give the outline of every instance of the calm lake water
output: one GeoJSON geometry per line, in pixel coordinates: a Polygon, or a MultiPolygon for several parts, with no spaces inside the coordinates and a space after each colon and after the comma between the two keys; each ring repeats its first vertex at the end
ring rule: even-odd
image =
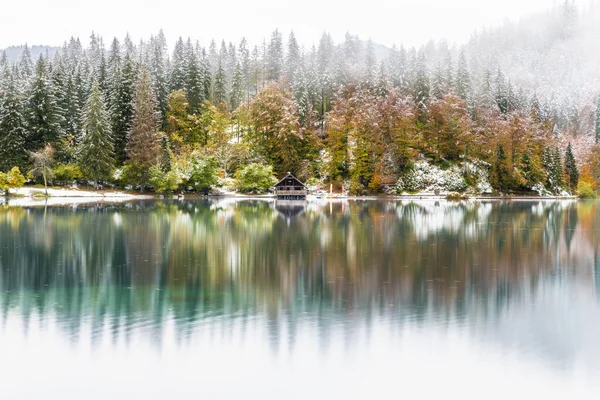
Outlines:
{"type": "Polygon", "coordinates": [[[565,201],[471,202],[467,203],[431,202],[356,201],[309,203],[226,200],[221,201],[143,202],[43,207],[0,207],[0,399],[94,399],[259,398],[264,399],[495,398],[600,399],[600,203],[565,201]]]}

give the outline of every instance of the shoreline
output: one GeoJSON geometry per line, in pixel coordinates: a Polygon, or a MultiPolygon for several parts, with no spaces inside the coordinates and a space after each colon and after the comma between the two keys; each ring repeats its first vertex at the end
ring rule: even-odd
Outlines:
{"type": "MultiPolygon", "coordinates": [[[[124,191],[103,191],[57,188],[48,188],[49,197],[45,197],[43,188],[33,188],[23,187],[9,192],[8,196],[0,197],[0,205],[17,206],[23,207],[41,205],[73,205],[89,203],[115,203],[144,200],[198,200],[204,199],[223,200],[251,200],[278,201],[275,195],[270,194],[254,195],[235,193],[222,193],[205,196],[198,194],[188,194],[181,199],[176,196],[159,196],[152,194],[135,193],[124,191]]],[[[388,201],[446,201],[450,202],[473,201],[547,201],[578,200],[578,196],[526,196],[510,195],[502,196],[486,195],[468,196],[458,199],[449,199],[445,194],[418,193],[414,194],[394,196],[390,195],[352,196],[334,198],[318,197],[311,195],[304,201],[313,202],[367,201],[383,200],[388,201]]]]}

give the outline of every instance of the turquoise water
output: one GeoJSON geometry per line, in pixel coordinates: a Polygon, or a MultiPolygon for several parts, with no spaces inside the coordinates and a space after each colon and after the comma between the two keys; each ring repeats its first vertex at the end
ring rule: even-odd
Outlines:
{"type": "Polygon", "coordinates": [[[73,206],[0,207],[0,399],[111,399],[218,398],[441,398],[600,398],[600,203],[568,201],[450,202],[339,201],[315,203],[223,200],[167,202],[144,201],[115,204],[90,203],[73,206]]]}

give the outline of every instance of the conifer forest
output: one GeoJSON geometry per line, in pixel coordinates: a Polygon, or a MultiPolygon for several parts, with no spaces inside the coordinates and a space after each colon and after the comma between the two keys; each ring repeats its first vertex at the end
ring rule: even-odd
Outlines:
{"type": "MultiPolygon", "coordinates": [[[[293,32],[275,31],[261,43],[213,41],[205,47],[193,38],[178,38],[172,47],[162,31],[136,43],[130,38],[104,38],[92,33],[89,38],[70,38],[60,47],[31,48],[27,45],[7,49],[0,57],[0,170],[5,181],[16,175],[31,182],[59,185],[86,184],[154,192],[203,191],[224,186],[257,193],[289,171],[309,184],[342,188],[353,195],[414,193],[427,190],[482,194],[570,194],[593,195],[600,172],[600,157],[595,143],[600,133],[599,93],[571,72],[566,91],[549,78],[535,82],[517,74],[515,60],[521,46],[535,43],[541,55],[545,46],[573,41],[588,22],[583,12],[567,3],[550,11],[540,28],[551,44],[535,42],[534,33],[523,32],[528,21],[474,34],[469,43],[458,47],[439,40],[417,48],[385,47],[348,33],[343,41],[336,43],[326,31],[316,44],[299,43],[293,32]],[[267,185],[244,185],[242,176],[267,176],[267,185]]],[[[542,76],[547,65],[568,71],[571,67],[540,56],[536,65],[522,63],[521,68],[534,68],[542,76]]]]}

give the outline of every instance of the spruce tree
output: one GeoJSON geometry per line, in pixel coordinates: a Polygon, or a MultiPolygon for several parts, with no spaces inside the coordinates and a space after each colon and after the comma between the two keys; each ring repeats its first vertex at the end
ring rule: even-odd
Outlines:
{"type": "Polygon", "coordinates": [[[171,171],[172,167],[171,160],[172,154],[171,152],[167,135],[163,135],[161,139],[161,147],[160,166],[161,170],[165,173],[171,171]]]}
{"type": "Polygon", "coordinates": [[[225,102],[227,98],[227,94],[226,79],[225,72],[223,68],[221,58],[218,62],[218,67],[215,73],[213,85],[213,104],[220,104],[225,102]]]}
{"type": "Polygon", "coordinates": [[[572,150],[571,143],[569,143],[566,150],[565,155],[565,173],[567,180],[567,185],[570,190],[573,191],[577,188],[577,186],[579,179],[579,174],[578,170],[572,150]]]}
{"type": "Polygon", "coordinates": [[[469,75],[468,68],[464,51],[461,51],[460,55],[457,73],[456,80],[456,94],[464,100],[466,101],[469,95],[470,91],[470,79],[469,75]]]}
{"type": "Polygon", "coordinates": [[[126,55],[123,61],[122,67],[114,82],[115,88],[111,101],[111,122],[113,134],[112,135],[114,141],[116,158],[119,163],[125,162],[126,156],[126,150],[127,136],[131,127],[133,115],[133,102],[135,90],[136,75],[135,68],[130,56],[126,55]]]}
{"type": "Polygon", "coordinates": [[[33,75],[34,71],[34,65],[29,48],[27,44],[25,44],[19,62],[19,71],[21,80],[25,82],[33,75]]]}
{"type": "Polygon", "coordinates": [[[232,82],[231,88],[230,99],[231,110],[236,110],[243,101],[244,89],[242,70],[240,65],[241,64],[237,63],[233,73],[232,82]]]}
{"type": "Polygon", "coordinates": [[[301,57],[300,48],[293,31],[289,34],[288,43],[288,48],[286,56],[285,67],[285,73],[291,86],[294,84],[298,68],[300,67],[301,57]]]}
{"type": "Polygon", "coordinates": [[[281,33],[277,29],[272,33],[270,42],[268,47],[267,60],[267,80],[272,81],[276,81],[280,79],[283,71],[283,41],[281,33]]]}
{"type": "Polygon", "coordinates": [[[149,179],[148,169],[157,162],[160,151],[160,142],[161,138],[158,130],[159,122],[156,110],[156,100],[152,88],[150,76],[147,66],[143,66],[136,87],[134,103],[134,111],[132,123],[127,139],[127,145],[126,150],[131,165],[141,169],[141,173],[139,183],[143,188],[149,179]]]}
{"type": "Polygon", "coordinates": [[[23,100],[17,84],[15,75],[7,67],[2,74],[3,89],[0,93],[0,172],[7,171],[15,166],[22,168],[25,166],[27,159],[25,148],[25,133],[23,115],[23,100]]]}
{"type": "Polygon", "coordinates": [[[52,83],[48,75],[46,63],[41,56],[36,65],[36,70],[28,94],[26,105],[25,120],[28,137],[26,147],[30,150],[36,150],[42,148],[47,144],[51,144],[55,147],[60,147],[60,141],[63,135],[63,120],[62,111],[57,103],[52,83]]]}
{"type": "Polygon", "coordinates": [[[190,109],[194,113],[199,111],[205,99],[204,94],[202,75],[199,58],[190,40],[188,40],[185,49],[185,85],[187,97],[190,109]]]}
{"type": "Polygon", "coordinates": [[[164,121],[168,106],[169,86],[167,72],[167,44],[165,36],[161,28],[157,37],[150,41],[149,65],[154,91],[156,95],[158,106],[163,122],[164,121]]]}
{"type": "Polygon", "coordinates": [[[80,167],[85,177],[95,181],[107,179],[110,175],[114,167],[114,144],[111,135],[111,129],[109,117],[102,92],[98,81],[94,77],[90,95],[85,106],[83,120],[84,134],[78,149],[78,159],[80,167]]]}
{"type": "Polygon", "coordinates": [[[600,97],[599,95],[597,101],[596,105],[595,122],[595,140],[597,144],[600,140],[600,97]]]}
{"type": "Polygon", "coordinates": [[[185,67],[185,46],[182,37],[179,37],[175,45],[171,66],[170,86],[170,90],[173,91],[185,89],[185,82],[186,78],[185,67]]]}

